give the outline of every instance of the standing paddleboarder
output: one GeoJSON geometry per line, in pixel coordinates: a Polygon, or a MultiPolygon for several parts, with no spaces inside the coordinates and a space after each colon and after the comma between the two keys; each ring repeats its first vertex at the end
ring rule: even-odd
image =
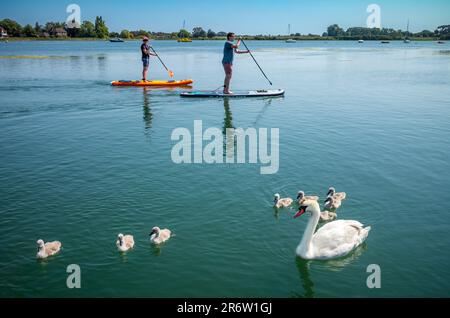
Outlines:
{"type": "Polygon", "coordinates": [[[141,46],[142,57],[143,67],[143,74],[142,72],[143,77],[142,79],[144,82],[147,81],[147,75],[149,67],[150,60],[150,56],[158,56],[150,51],[150,46],[148,45],[149,39],[148,37],[144,36],[143,39],[143,43],[141,46]]]}
{"type": "Polygon", "coordinates": [[[225,42],[223,54],[224,53],[222,62],[224,69],[226,75],[224,83],[224,89],[223,94],[234,94],[230,90],[230,84],[232,76],[233,68],[234,53],[239,54],[246,54],[251,52],[249,51],[239,51],[238,49],[242,40],[238,40],[237,44],[234,44],[235,37],[235,33],[227,33],[227,41],[225,42]]]}

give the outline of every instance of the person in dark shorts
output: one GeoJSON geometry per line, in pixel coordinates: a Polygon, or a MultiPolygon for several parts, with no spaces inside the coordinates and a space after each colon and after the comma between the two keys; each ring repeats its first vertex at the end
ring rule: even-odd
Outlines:
{"type": "Polygon", "coordinates": [[[149,67],[150,60],[150,56],[158,56],[150,51],[150,46],[148,45],[149,39],[148,37],[144,36],[143,39],[143,43],[141,46],[142,57],[143,67],[143,71],[142,76],[143,76],[142,80],[144,81],[147,81],[147,75],[149,67]]]}
{"type": "Polygon", "coordinates": [[[224,83],[224,87],[223,94],[234,94],[230,90],[230,84],[232,76],[233,68],[234,53],[239,54],[245,54],[250,52],[248,51],[239,51],[238,49],[240,45],[241,41],[239,39],[237,43],[238,44],[234,44],[235,37],[235,33],[227,33],[227,41],[224,46],[224,54],[222,62],[224,69],[226,75],[224,83]]]}

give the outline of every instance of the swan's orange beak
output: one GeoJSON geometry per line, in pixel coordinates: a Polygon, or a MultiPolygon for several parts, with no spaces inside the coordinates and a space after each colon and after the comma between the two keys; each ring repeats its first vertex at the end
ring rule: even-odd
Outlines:
{"type": "Polygon", "coordinates": [[[307,207],[305,206],[301,206],[298,212],[295,214],[294,218],[297,218],[303,215],[304,214],[305,214],[307,207]]]}

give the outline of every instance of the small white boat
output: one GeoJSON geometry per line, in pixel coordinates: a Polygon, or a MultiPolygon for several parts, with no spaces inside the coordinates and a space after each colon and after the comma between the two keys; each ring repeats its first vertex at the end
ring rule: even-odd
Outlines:
{"type": "MultiPolygon", "coordinates": [[[[293,39],[288,39],[284,42],[289,43],[296,43],[297,41],[293,39]]],[[[288,36],[291,36],[291,26],[289,23],[288,28],[288,36]]]]}
{"type": "Polygon", "coordinates": [[[364,40],[360,39],[362,40],[358,40],[358,43],[364,43],[364,40]]]}

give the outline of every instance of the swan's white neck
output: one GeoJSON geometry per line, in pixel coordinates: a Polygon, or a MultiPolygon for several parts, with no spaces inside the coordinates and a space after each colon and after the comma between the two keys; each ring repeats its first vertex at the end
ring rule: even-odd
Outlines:
{"type": "Polygon", "coordinates": [[[309,209],[312,209],[313,211],[306,228],[301,241],[297,249],[297,254],[301,256],[306,259],[311,257],[310,252],[311,254],[312,248],[312,241],[314,233],[320,218],[320,209],[317,203],[310,205],[309,209]]]}
{"type": "Polygon", "coordinates": [[[47,255],[45,250],[45,246],[39,246],[38,249],[38,254],[37,252],[38,257],[45,258],[47,255]]]}

